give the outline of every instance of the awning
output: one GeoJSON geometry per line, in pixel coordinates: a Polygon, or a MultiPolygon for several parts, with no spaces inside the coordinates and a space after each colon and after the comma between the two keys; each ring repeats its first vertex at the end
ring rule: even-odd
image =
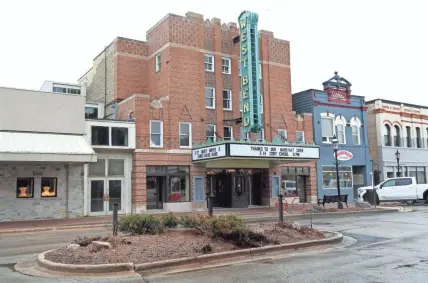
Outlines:
{"type": "Polygon", "coordinates": [[[60,162],[81,163],[96,162],[97,158],[96,154],[82,135],[49,134],[41,133],[7,132],[0,132],[0,161],[33,162],[60,162]]]}

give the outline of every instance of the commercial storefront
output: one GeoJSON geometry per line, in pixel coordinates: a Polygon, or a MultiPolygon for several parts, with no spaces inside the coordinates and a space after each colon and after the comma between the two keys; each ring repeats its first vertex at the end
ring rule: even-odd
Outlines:
{"type": "Polygon", "coordinates": [[[417,178],[418,183],[427,183],[428,157],[428,107],[419,105],[408,104],[389,100],[377,99],[367,102],[368,108],[368,116],[371,126],[369,133],[369,140],[371,148],[371,156],[374,162],[374,174],[375,182],[377,183],[386,179],[399,176],[409,176],[417,178]],[[399,155],[397,161],[397,152],[399,155]]]}
{"type": "Polygon", "coordinates": [[[97,161],[97,156],[84,137],[85,130],[84,111],[85,98],[77,95],[65,95],[25,90],[0,88],[0,96],[9,103],[0,105],[0,157],[0,221],[22,220],[75,217],[84,215],[83,203],[84,193],[84,164],[92,163],[97,161]],[[28,101],[32,103],[22,103],[28,101]]]}
{"type": "Polygon", "coordinates": [[[192,150],[192,161],[204,165],[206,174],[207,187],[195,188],[195,196],[212,195],[214,199],[214,207],[241,208],[256,206],[274,206],[282,186],[286,198],[297,199],[302,202],[306,202],[310,198],[308,186],[309,167],[305,166],[306,162],[319,159],[319,148],[314,145],[305,145],[295,146],[280,144],[260,144],[226,142],[211,146],[205,146],[192,150]],[[289,166],[289,162],[302,162],[302,167],[289,166]]]}
{"type": "Polygon", "coordinates": [[[336,72],[334,76],[323,83],[324,90],[310,89],[293,95],[293,108],[297,113],[304,112],[313,113],[314,137],[315,143],[320,145],[320,159],[317,164],[318,199],[326,195],[337,195],[338,191],[335,154],[333,145],[333,141],[337,141],[338,151],[338,170],[341,193],[348,195],[348,201],[352,201],[356,196],[356,192],[359,187],[371,184],[372,180],[372,166],[368,144],[367,109],[365,105],[364,97],[351,95],[351,83],[336,72]]]}

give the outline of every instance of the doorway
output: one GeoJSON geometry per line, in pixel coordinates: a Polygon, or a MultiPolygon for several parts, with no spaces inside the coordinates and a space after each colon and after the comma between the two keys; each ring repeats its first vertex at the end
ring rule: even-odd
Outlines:
{"type": "Polygon", "coordinates": [[[147,177],[147,209],[163,209],[163,196],[165,191],[166,177],[164,176],[151,176],[147,177]]]}
{"type": "Polygon", "coordinates": [[[112,178],[105,179],[99,178],[101,179],[89,179],[89,185],[90,199],[89,210],[92,215],[104,215],[113,213],[113,207],[114,203],[118,203],[118,212],[123,213],[124,189],[123,191],[124,184],[124,180],[121,178],[114,179],[112,178]]]}

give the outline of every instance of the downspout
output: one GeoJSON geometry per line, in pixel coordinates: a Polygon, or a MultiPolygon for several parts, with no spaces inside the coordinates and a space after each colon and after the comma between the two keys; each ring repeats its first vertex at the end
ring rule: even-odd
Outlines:
{"type": "Polygon", "coordinates": [[[116,101],[112,106],[113,110],[113,119],[116,120],[117,120],[117,115],[118,105],[116,101]]]}
{"type": "Polygon", "coordinates": [[[105,73],[104,84],[104,90],[105,94],[104,101],[104,119],[106,118],[107,100],[107,58],[106,54],[107,50],[107,47],[105,47],[104,52],[104,58],[105,64],[104,69],[105,73]]]}
{"type": "Polygon", "coordinates": [[[66,167],[66,185],[65,202],[66,206],[65,217],[68,218],[69,218],[69,189],[70,191],[69,184],[69,164],[67,164],[66,167]]]}

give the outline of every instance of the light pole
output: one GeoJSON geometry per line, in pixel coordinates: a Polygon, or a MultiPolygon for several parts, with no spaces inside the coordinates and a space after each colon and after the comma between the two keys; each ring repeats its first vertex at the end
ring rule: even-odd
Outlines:
{"type": "Polygon", "coordinates": [[[400,160],[400,151],[399,153],[398,148],[395,154],[397,162],[397,177],[400,177],[400,162],[399,164],[400,160]]]}
{"type": "Polygon", "coordinates": [[[332,141],[334,149],[335,162],[336,170],[336,180],[337,184],[338,202],[338,209],[343,209],[343,205],[341,201],[340,182],[338,165],[339,163],[337,154],[339,142],[339,141],[334,134],[332,141]]]}

